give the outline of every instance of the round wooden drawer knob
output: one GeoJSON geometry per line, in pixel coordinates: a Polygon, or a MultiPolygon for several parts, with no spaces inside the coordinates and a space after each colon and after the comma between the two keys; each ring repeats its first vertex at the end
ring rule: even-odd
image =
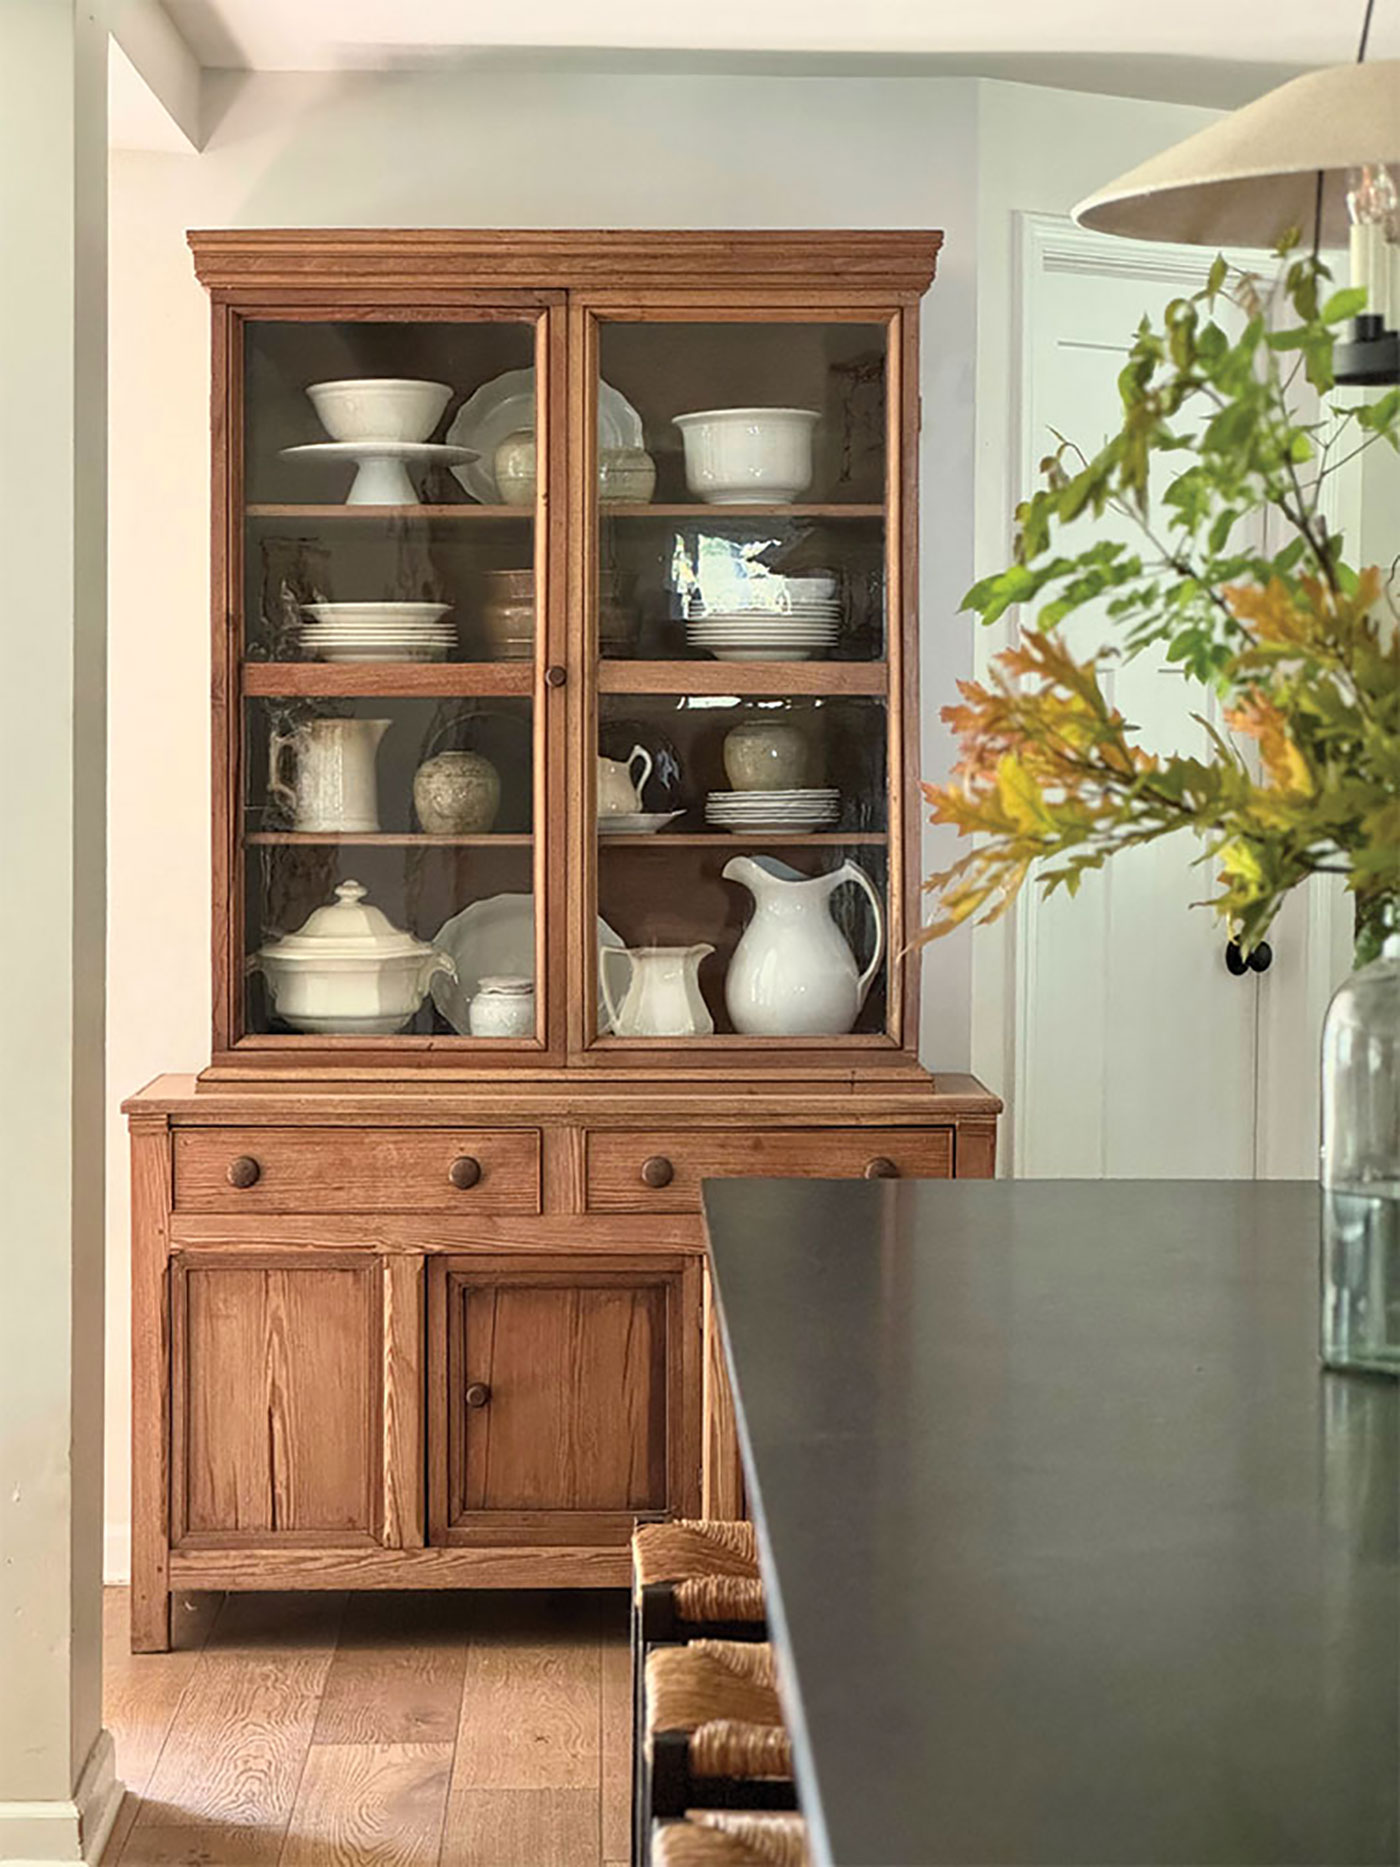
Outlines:
{"type": "Polygon", "coordinates": [[[868,1161],[863,1171],[863,1177],[867,1179],[899,1178],[899,1169],[895,1163],[887,1157],[877,1156],[868,1161]]]}
{"type": "Polygon", "coordinates": [[[452,1185],[458,1189],[465,1190],[475,1186],[483,1177],[481,1164],[475,1157],[462,1156],[455,1159],[450,1166],[448,1176],[452,1185]]]}
{"type": "Polygon", "coordinates": [[[260,1164],[255,1158],[248,1156],[239,1156],[231,1162],[227,1170],[227,1179],[232,1186],[239,1189],[247,1189],[256,1184],[261,1176],[260,1164]]]}
{"type": "Polygon", "coordinates": [[[488,1384],[480,1382],[476,1382],[469,1385],[465,1392],[465,1400],[468,1407],[474,1409],[484,1408],[488,1403],[491,1397],[491,1390],[488,1384]]]}
{"type": "Polygon", "coordinates": [[[672,1162],[664,1156],[653,1156],[646,1160],[641,1169],[641,1179],[646,1186],[653,1189],[661,1189],[671,1184],[674,1178],[674,1168],[672,1162]]]}
{"type": "Polygon", "coordinates": [[[562,665],[552,664],[546,668],[544,678],[547,686],[558,689],[566,684],[566,670],[562,665]]]}

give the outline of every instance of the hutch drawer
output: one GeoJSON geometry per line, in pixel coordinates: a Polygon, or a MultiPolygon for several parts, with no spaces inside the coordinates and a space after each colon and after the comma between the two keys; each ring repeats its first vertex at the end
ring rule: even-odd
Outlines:
{"type": "Polygon", "coordinates": [[[367,1212],[417,1210],[464,1214],[476,1211],[532,1215],[540,1211],[540,1138],[538,1130],[313,1128],[249,1128],[179,1130],[174,1137],[173,1196],[176,1211],[367,1212]]]}
{"type": "Polygon", "coordinates": [[[590,1132],[587,1141],[587,1204],[589,1211],[699,1211],[702,1181],[705,1177],[951,1177],[953,1172],[953,1128],[876,1128],[805,1130],[649,1132],[590,1132]]]}

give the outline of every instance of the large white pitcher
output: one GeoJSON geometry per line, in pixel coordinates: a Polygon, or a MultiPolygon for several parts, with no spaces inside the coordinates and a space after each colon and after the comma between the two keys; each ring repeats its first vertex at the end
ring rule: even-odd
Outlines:
{"type": "Polygon", "coordinates": [[[371,833],[380,830],[377,805],[376,754],[390,720],[332,717],[307,720],[290,733],[272,733],[270,744],[269,796],[289,808],[295,831],[317,833],[371,833]],[[283,753],[293,755],[293,780],[289,784],[282,776],[283,753]]]}
{"type": "Polygon", "coordinates": [[[699,985],[698,971],[701,961],[716,950],[709,944],[700,943],[687,947],[646,947],[627,949],[599,947],[599,986],[614,1034],[623,1037],[684,1037],[710,1035],[715,1027],[699,985]],[[614,997],[608,975],[608,962],[624,955],[631,963],[630,979],[620,1005],[614,997]]]}
{"type": "Polygon", "coordinates": [[[849,1033],[885,955],[885,921],[879,893],[864,870],[850,859],[833,871],[808,878],[772,857],[735,856],[723,867],[723,877],[746,886],[754,897],[755,911],[737,946],[726,975],[726,1002],[735,1030],[745,1035],[819,1036],[849,1033]],[[849,945],[831,915],[829,902],[836,889],[848,881],[857,884],[868,897],[875,919],[875,950],[864,971],[859,971],[849,945]]]}

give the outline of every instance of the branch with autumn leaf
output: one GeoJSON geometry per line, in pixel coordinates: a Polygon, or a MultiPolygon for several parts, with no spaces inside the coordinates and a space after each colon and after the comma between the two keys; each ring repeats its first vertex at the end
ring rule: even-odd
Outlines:
{"type": "Polygon", "coordinates": [[[950,783],[923,786],[932,821],[978,839],[966,855],[925,884],[937,904],[923,939],[1003,915],[1027,881],[1070,892],[1120,851],[1189,830],[1219,877],[1210,901],[1248,948],[1260,940],[1289,890],[1314,873],[1344,873],[1355,896],[1361,957],[1395,919],[1400,897],[1400,645],[1382,571],[1351,572],[1323,516],[1322,487],[1344,458],[1378,442],[1400,449],[1400,392],[1347,408],[1328,401],[1335,328],[1356,309],[1354,292],[1320,303],[1321,263],[1298,259],[1278,287],[1294,321],[1278,330],[1253,278],[1235,288],[1245,328],[1231,343],[1214,313],[1226,279],[1218,260],[1202,293],[1168,306],[1161,332],[1144,320],[1120,379],[1124,426],[1097,455],[1071,474],[1066,443],[1044,464],[1046,486],[1021,508],[1016,563],[970,591],[966,604],[991,622],[1015,605],[1042,603],[1017,645],[996,657],[987,683],[960,683],[961,703],[943,711],[961,746],[950,783]],[[1257,744],[1257,773],[1232,741],[1202,718],[1210,757],[1150,752],[1105,695],[1100,674],[1107,661],[1152,647],[1223,698],[1225,725],[1257,744]],[[1053,549],[1057,533],[1111,509],[1134,519],[1147,543],[1141,554],[1099,537],[1073,557],[1053,549]],[[1072,612],[1098,601],[1119,640],[1086,657],[1071,652],[1060,626],[1072,612]],[[1231,542],[1264,510],[1283,522],[1290,541],[1272,556],[1231,542]],[[1155,511],[1147,491],[1151,462],[1163,454],[1183,457],[1155,511]],[[1323,402],[1309,421],[1295,414],[1299,372],[1323,402]]]}

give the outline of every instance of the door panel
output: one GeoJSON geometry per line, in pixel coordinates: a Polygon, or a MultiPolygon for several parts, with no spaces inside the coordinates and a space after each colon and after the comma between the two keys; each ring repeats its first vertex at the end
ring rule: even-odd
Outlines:
{"type": "Polygon", "coordinates": [[[665,1513],[686,1503],[679,1448],[691,1443],[699,1405],[696,1377],[681,1349],[683,1272],[675,1268],[548,1273],[479,1268],[459,1262],[430,1265],[430,1417],[439,1427],[429,1450],[433,1540],[505,1540],[526,1531],[539,1541],[623,1541],[635,1516],[665,1513]]]}
{"type": "Polygon", "coordinates": [[[372,1536],[379,1465],[379,1268],[376,1262],[222,1264],[205,1259],[178,1265],[173,1283],[174,1408],[173,1485],[174,1537],[260,1542],[348,1540],[357,1544],[372,1536]]]}

